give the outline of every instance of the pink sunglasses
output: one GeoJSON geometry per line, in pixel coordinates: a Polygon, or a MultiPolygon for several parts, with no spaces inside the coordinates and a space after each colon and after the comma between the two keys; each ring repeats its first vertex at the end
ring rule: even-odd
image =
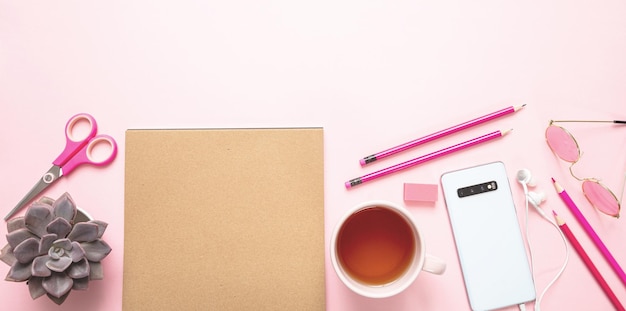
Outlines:
{"type": "Polygon", "coordinates": [[[611,190],[595,178],[579,178],[573,173],[572,168],[581,158],[581,151],[577,142],[571,133],[561,126],[554,125],[554,123],[575,122],[598,122],[605,123],[626,124],[626,121],[615,120],[613,121],[575,121],[563,120],[559,121],[551,120],[545,134],[547,143],[553,152],[561,159],[571,164],[569,168],[571,176],[582,182],[582,189],[585,196],[588,200],[596,209],[605,214],[619,218],[624,187],[622,184],[622,192],[619,199],[611,190]]]}

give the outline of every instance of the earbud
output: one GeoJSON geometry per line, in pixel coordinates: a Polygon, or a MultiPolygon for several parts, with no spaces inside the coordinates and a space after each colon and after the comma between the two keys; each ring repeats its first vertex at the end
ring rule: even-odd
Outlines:
{"type": "Polygon", "coordinates": [[[530,191],[532,192],[528,192],[527,197],[528,195],[529,203],[530,203],[537,208],[539,208],[539,205],[546,200],[546,196],[544,192],[534,192],[530,191]]]}
{"type": "Polygon", "coordinates": [[[536,184],[533,177],[531,173],[528,169],[522,169],[517,172],[517,179],[521,184],[526,185],[529,187],[534,187],[536,184]]]}
{"type": "Polygon", "coordinates": [[[528,169],[522,169],[517,172],[517,177],[516,175],[517,180],[522,186],[524,190],[525,195],[528,201],[543,217],[547,219],[547,217],[544,212],[540,207],[540,204],[545,201],[546,197],[545,192],[536,192],[528,191],[528,187],[536,186],[531,173],[528,169]]]}

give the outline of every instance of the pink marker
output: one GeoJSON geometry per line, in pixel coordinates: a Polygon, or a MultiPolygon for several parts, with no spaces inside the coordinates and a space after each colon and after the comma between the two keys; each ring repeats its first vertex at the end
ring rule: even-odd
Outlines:
{"type": "Polygon", "coordinates": [[[526,106],[526,104],[516,107],[512,106],[500,110],[474,119],[451,127],[428,135],[403,144],[366,157],[360,160],[361,167],[370,163],[420,145],[437,139],[483,123],[492,120],[518,111],[526,106]]]}
{"type": "Polygon", "coordinates": [[[345,183],[346,188],[351,188],[360,184],[385,176],[414,166],[446,155],[458,151],[468,148],[472,146],[492,140],[504,136],[512,130],[502,131],[499,130],[452,146],[451,146],[411,160],[368,174],[361,177],[355,178],[345,183]]]}

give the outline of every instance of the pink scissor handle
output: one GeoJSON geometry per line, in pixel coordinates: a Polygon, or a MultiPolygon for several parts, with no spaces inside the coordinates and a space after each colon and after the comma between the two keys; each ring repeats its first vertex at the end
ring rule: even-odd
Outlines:
{"type": "Polygon", "coordinates": [[[110,135],[98,135],[94,137],[77,153],[62,167],[62,171],[63,175],[67,175],[78,166],[84,164],[90,164],[98,166],[103,166],[108,164],[113,161],[117,154],[117,145],[115,140],[110,135]],[[110,146],[109,154],[102,159],[96,159],[93,155],[93,148],[101,144],[105,144],[110,146]]]}
{"type": "Polygon", "coordinates": [[[68,121],[65,128],[66,144],[65,148],[63,151],[52,163],[57,166],[63,166],[83,147],[89,142],[89,140],[95,136],[97,131],[97,124],[94,117],[86,113],[80,113],[71,117],[68,121]],[[78,122],[83,120],[86,120],[89,124],[89,133],[84,137],[75,137],[74,128],[78,122]]]}

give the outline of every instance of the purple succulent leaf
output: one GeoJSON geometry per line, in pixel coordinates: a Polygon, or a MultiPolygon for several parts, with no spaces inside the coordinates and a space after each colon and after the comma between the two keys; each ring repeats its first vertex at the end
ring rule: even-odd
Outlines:
{"type": "Polygon", "coordinates": [[[71,257],[73,262],[77,262],[84,258],[85,258],[85,252],[80,244],[80,243],[73,241],[72,244],[72,248],[69,252],[69,256],[71,257]]]}
{"type": "Polygon", "coordinates": [[[67,269],[69,268],[72,263],[72,261],[70,257],[61,257],[57,259],[56,260],[52,258],[49,260],[45,262],[46,267],[50,269],[51,271],[56,272],[63,272],[67,269]]]}
{"type": "Polygon", "coordinates": [[[102,266],[103,265],[99,262],[95,262],[89,261],[90,269],[89,280],[101,280],[104,278],[104,274],[102,266]]]}
{"type": "Polygon", "coordinates": [[[0,252],[0,261],[2,261],[8,265],[10,266],[14,265],[17,261],[13,253],[12,247],[8,244],[4,246],[4,247],[0,252]]]}
{"type": "Polygon", "coordinates": [[[89,263],[86,258],[83,258],[82,260],[76,263],[72,264],[69,268],[67,272],[67,275],[74,279],[78,279],[88,277],[90,272],[90,268],[89,263]]]}
{"type": "Polygon", "coordinates": [[[68,238],[73,241],[82,242],[90,242],[95,241],[98,237],[98,225],[93,223],[84,222],[82,223],[75,223],[74,227],[70,233],[69,232],[68,238]]]}
{"type": "Polygon", "coordinates": [[[43,287],[46,291],[46,292],[54,297],[59,298],[68,293],[71,289],[73,285],[73,279],[68,276],[64,273],[54,273],[49,277],[44,278],[42,283],[43,287]]]}
{"type": "Polygon", "coordinates": [[[25,264],[30,263],[33,259],[39,255],[39,240],[36,238],[29,238],[24,241],[16,246],[13,251],[15,257],[19,263],[25,264]]]}
{"type": "Polygon", "coordinates": [[[49,256],[45,255],[46,256],[40,256],[34,259],[32,263],[31,270],[31,272],[32,276],[39,277],[46,277],[51,276],[52,272],[47,266],[47,262],[52,260],[49,256]]]}
{"type": "Polygon", "coordinates": [[[66,192],[52,204],[53,212],[55,217],[60,217],[70,222],[73,220],[77,212],[75,203],[74,202],[70,195],[66,192]]]}
{"type": "Polygon", "coordinates": [[[88,222],[88,223],[92,223],[97,225],[98,227],[98,231],[97,238],[102,238],[103,235],[108,225],[106,222],[98,220],[93,220],[88,222]]]}
{"type": "Polygon", "coordinates": [[[62,256],[63,256],[63,252],[56,248],[52,247],[51,247],[48,252],[48,257],[49,255],[52,260],[57,260],[62,256]]]}
{"type": "Polygon", "coordinates": [[[33,233],[40,237],[48,233],[46,230],[47,225],[52,221],[53,215],[51,207],[48,205],[40,203],[33,203],[29,208],[26,213],[25,218],[25,226],[33,233]]]}
{"type": "Polygon", "coordinates": [[[79,243],[85,252],[85,257],[90,261],[98,262],[105,258],[112,250],[108,244],[102,240],[98,240],[91,242],[87,242],[79,243]]]}
{"type": "Polygon", "coordinates": [[[14,231],[18,229],[25,228],[25,221],[23,216],[19,217],[17,217],[9,220],[7,223],[7,232],[9,233],[14,231]]]}
{"type": "Polygon", "coordinates": [[[49,197],[45,196],[43,196],[36,202],[47,205],[51,207],[54,203],[55,200],[49,197]]]}
{"type": "Polygon", "coordinates": [[[72,245],[71,240],[67,238],[62,238],[64,239],[59,239],[54,242],[52,246],[57,248],[61,248],[65,250],[70,250],[72,249],[72,245]]]}
{"type": "Polygon", "coordinates": [[[30,238],[36,238],[37,236],[25,228],[21,228],[9,233],[6,236],[7,240],[13,249],[18,245],[24,241],[30,238]]]}
{"type": "Polygon", "coordinates": [[[11,268],[8,273],[5,279],[5,280],[9,281],[20,282],[28,280],[31,276],[31,267],[30,263],[26,264],[22,264],[18,262],[16,262],[11,268]]]}
{"type": "Polygon", "coordinates": [[[61,305],[67,298],[71,292],[72,291],[68,291],[66,294],[60,297],[55,297],[49,293],[47,293],[48,298],[58,305],[61,305]]]}
{"type": "Polygon", "coordinates": [[[55,234],[48,234],[43,236],[39,242],[39,254],[41,255],[46,254],[53,244],[57,239],[57,235],[55,234]]]}
{"type": "Polygon", "coordinates": [[[88,289],[89,277],[83,277],[85,278],[74,279],[73,288],[71,289],[78,290],[86,290],[88,289]]]}
{"type": "Polygon", "coordinates": [[[69,221],[61,217],[58,217],[48,224],[47,228],[47,232],[56,234],[59,238],[64,238],[69,234],[72,229],[72,226],[69,221]]]}
{"type": "Polygon", "coordinates": [[[39,277],[31,277],[28,281],[28,285],[30,294],[32,299],[36,299],[46,294],[46,290],[44,289],[42,284],[43,278],[39,277]]]}

